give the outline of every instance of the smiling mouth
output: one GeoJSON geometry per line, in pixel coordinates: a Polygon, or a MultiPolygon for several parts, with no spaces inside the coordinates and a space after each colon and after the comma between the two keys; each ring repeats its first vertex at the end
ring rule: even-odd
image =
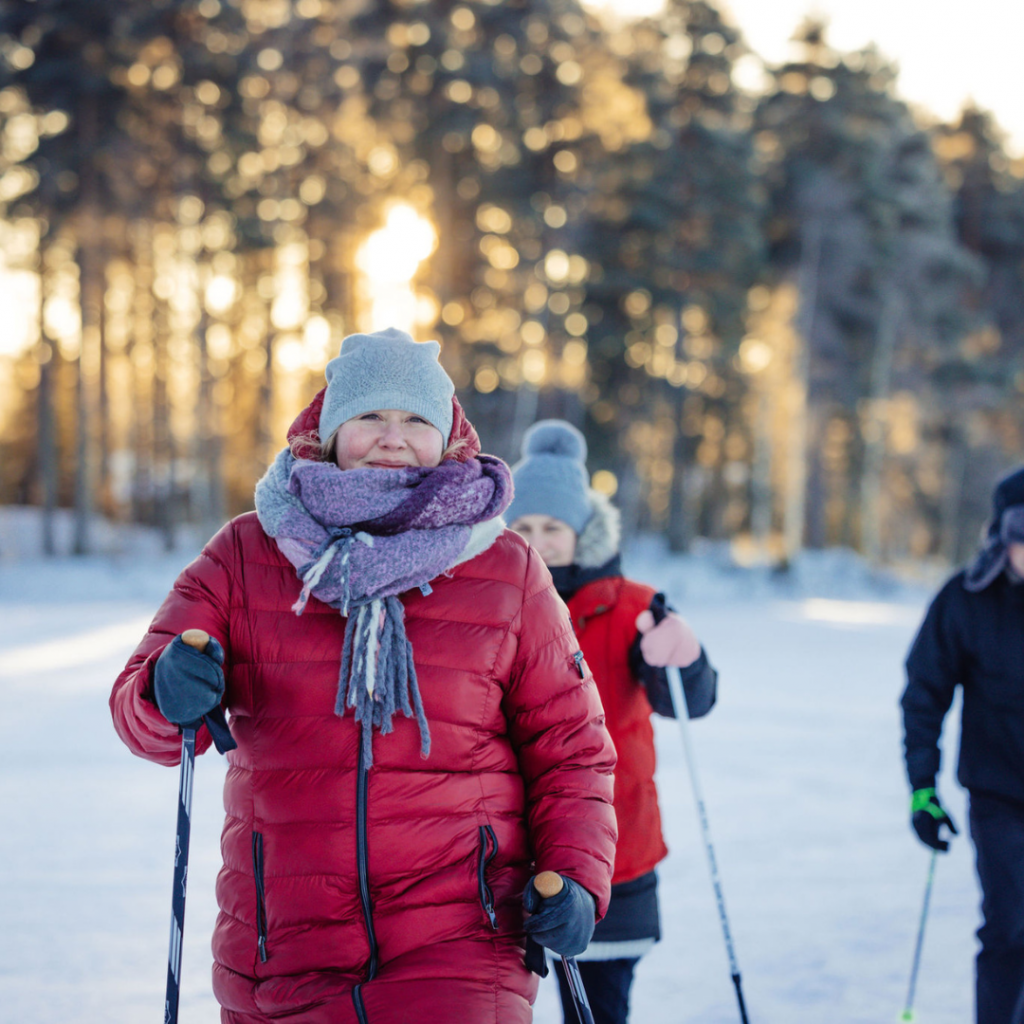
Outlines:
{"type": "Polygon", "coordinates": [[[401,462],[378,460],[373,460],[366,464],[369,466],[375,468],[407,468],[411,464],[407,462],[401,462]]]}

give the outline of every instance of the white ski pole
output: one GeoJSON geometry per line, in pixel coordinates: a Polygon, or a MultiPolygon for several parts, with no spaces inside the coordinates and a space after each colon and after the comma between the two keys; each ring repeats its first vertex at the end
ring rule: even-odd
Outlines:
{"type": "Polygon", "coordinates": [[[934,879],[938,851],[932,849],[927,877],[923,902],[908,988],[905,1007],[900,1017],[901,1021],[912,1022],[915,1018],[913,1010],[918,974],[920,966],[926,924],[929,912],[930,902],[934,879]]]}
{"type": "Polygon", "coordinates": [[[749,1024],[742,988],[741,976],[730,928],[716,857],[711,837],[704,797],[692,744],[688,721],[688,709],[680,670],[666,670],[672,702],[681,731],[684,752],[699,820],[728,958],[731,976],[737,998],[742,1024],[749,1024]]]}

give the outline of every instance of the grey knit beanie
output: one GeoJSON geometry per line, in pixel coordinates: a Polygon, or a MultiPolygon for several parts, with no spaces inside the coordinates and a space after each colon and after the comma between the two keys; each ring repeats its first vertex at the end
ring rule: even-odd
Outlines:
{"type": "Polygon", "coordinates": [[[544,420],[536,423],[525,434],[522,445],[522,460],[512,467],[515,492],[513,501],[504,516],[510,524],[523,515],[542,514],[559,519],[571,526],[578,535],[591,517],[593,509],[589,495],[589,481],[585,465],[587,446],[583,434],[568,422],[560,420],[544,420]]]}
{"type": "Polygon", "coordinates": [[[325,443],[342,423],[358,415],[376,410],[397,409],[421,416],[439,430],[446,445],[452,430],[454,385],[438,361],[440,346],[437,341],[417,343],[406,333],[394,327],[369,334],[354,334],[343,339],[339,355],[328,363],[326,369],[327,387],[319,422],[319,436],[325,443]]]}

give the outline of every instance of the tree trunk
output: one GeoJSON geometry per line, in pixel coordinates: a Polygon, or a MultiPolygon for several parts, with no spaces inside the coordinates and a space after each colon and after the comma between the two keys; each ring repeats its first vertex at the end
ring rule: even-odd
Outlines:
{"type": "Polygon", "coordinates": [[[785,558],[790,562],[803,548],[806,525],[807,493],[807,466],[809,451],[808,422],[811,355],[815,332],[819,297],[819,280],[824,228],[821,214],[813,215],[807,224],[802,244],[799,270],[800,328],[796,333],[798,347],[794,364],[794,373],[789,390],[789,418],[791,430],[787,453],[786,489],[783,518],[783,535],[785,558]]]}
{"type": "Polygon", "coordinates": [[[132,254],[136,276],[132,314],[134,323],[127,353],[131,364],[131,427],[130,434],[132,455],[131,514],[134,522],[151,524],[155,521],[154,494],[154,445],[153,436],[154,414],[153,319],[154,283],[152,238],[152,224],[148,221],[135,221],[132,233],[132,254]],[[143,361],[147,369],[142,368],[143,361]]]}
{"type": "Polygon", "coordinates": [[[46,282],[45,251],[41,242],[39,257],[39,328],[38,361],[40,373],[38,390],[37,431],[38,454],[37,465],[42,503],[42,549],[45,555],[52,556],[56,553],[54,529],[54,516],[57,498],[57,457],[53,400],[54,349],[46,335],[44,311],[46,296],[45,286],[46,282]]]}
{"type": "Polygon", "coordinates": [[[225,499],[222,472],[222,440],[213,401],[213,385],[206,335],[209,324],[209,317],[202,302],[203,282],[201,277],[199,286],[201,310],[196,330],[196,341],[200,378],[197,408],[197,423],[193,451],[193,458],[199,480],[199,514],[204,530],[212,533],[222,524],[224,517],[225,499]]]}
{"type": "Polygon", "coordinates": [[[199,383],[196,405],[196,417],[192,439],[193,491],[199,519],[205,526],[212,518],[213,495],[212,490],[211,448],[212,398],[206,335],[209,324],[209,318],[205,308],[204,293],[206,267],[201,265],[197,268],[198,274],[197,289],[199,305],[199,315],[194,334],[199,383]]]}
{"type": "Polygon", "coordinates": [[[768,388],[764,381],[757,381],[756,408],[754,421],[750,495],[751,508],[750,517],[751,534],[761,557],[767,558],[769,541],[773,523],[772,465],[773,445],[771,414],[771,402],[768,388]]]}
{"type": "Polygon", "coordinates": [[[696,441],[684,432],[683,425],[685,403],[689,393],[685,387],[672,387],[669,400],[673,410],[672,475],[669,492],[667,539],[669,550],[678,553],[689,552],[697,531],[698,502],[697,491],[693,477],[698,471],[694,466],[696,441]]]}
{"type": "MultiPolygon", "coordinates": [[[[274,457],[273,416],[274,391],[273,384],[273,366],[275,331],[268,308],[266,312],[263,345],[265,359],[258,387],[258,403],[256,413],[256,439],[252,471],[252,481],[258,480],[274,457]]],[[[276,257],[273,249],[266,253],[257,254],[257,259],[264,257],[270,259],[270,270],[274,270],[276,257]]],[[[258,281],[259,263],[255,268],[258,281]]]]}
{"type": "Polygon", "coordinates": [[[863,427],[864,445],[861,485],[861,551],[870,563],[877,564],[883,558],[882,514],[882,483],[886,451],[885,404],[891,389],[892,369],[902,308],[899,292],[892,283],[885,288],[876,342],[871,361],[869,390],[865,420],[863,427]]]}
{"type": "Polygon", "coordinates": [[[162,534],[165,551],[174,550],[175,509],[174,443],[170,426],[170,413],[167,383],[168,375],[168,314],[165,301],[157,298],[155,308],[153,346],[153,378],[152,385],[153,407],[153,453],[155,514],[156,524],[162,534]]]}
{"type": "Polygon", "coordinates": [[[107,382],[108,372],[108,359],[106,339],[106,265],[110,257],[109,249],[103,245],[97,279],[94,283],[97,293],[94,299],[96,306],[98,351],[96,356],[97,432],[97,463],[96,484],[97,504],[109,516],[113,511],[110,472],[110,406],[107,382]]]}
{"type": "Polygon", "coordinates": [[[822,549],[828,544],[828,534],[826,522],[826,510],[828,491],[825,467],[820,439],[824,437],[831,410],[822,403],[812,406],[808,403],[805,413],[805,436],[809,439],[816,439],[817,443],[807,445],[804,463],[804,504],[804,546],[811,549],[822,549]]]}
{"type": "Polygon", "coordinates": [[[102,345],[99,306],[97,299],[97,275],[101,272],[98,206],[98,187],[95,164],[95,154],[98,137],[96,99],[90,92],[82,93],[79,109],[79,141],[82,158],[82,210],[78,253],[81,321],[81,337],[76,388],[77,420],[76,424],[77,442],[74,497],[75,510],[73,551],[77,556],[89,553],[89,521],[94,507],[95,445],[95,387],[98,376],[99,353],[102,345]]]}
{"type": "Polygon", "coordinates": [[[969,447],[963,430],[954,424],[950,431],[945,448],[946,461],[940,509],[940,554],[949,565],[959,564],[965,546],[962,542],[963,531],[962,522],[962,498],[969,461],[969,447]]]}

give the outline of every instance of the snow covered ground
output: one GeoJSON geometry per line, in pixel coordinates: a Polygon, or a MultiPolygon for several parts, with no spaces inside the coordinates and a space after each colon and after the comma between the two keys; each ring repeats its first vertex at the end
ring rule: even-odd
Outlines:
{"type": "MultiPolygon", "coordinates": [[[[929,856],[909,833],[897,704],[903,657],[922,612],[924,594],[875,579],[849,557],[831,556],[804,563],[789,581],[729,570],[714,556],[669,560],[651,543],[637,549],[626,567],[633,575],[666,587],[701,635],[721,674],[719,706],[692,728],[748,1003],[753,1024],[871,1024],[896,1020],[902,1005],[929,856]]],[[[0,1021],[12,1024],[132,1024],[161,1017],[164,990],[177,773],[130,757],[112,731],[107,705],[110,684],[187,556],[126,543],[112,548],[114,557],[44,562],[9,544],[0,544],[0,1021]]],[[[665,939],[638,968],[632,1020],[644,1024],[731,1024],[738,1019],[676,725],[658,722],[659,783],[670,856],[661,869],[665,939]]],[[[962,836],[939,865],[917,1002],[920,1022],[962,1024],[969,1019],[978,896],[968,843],[962,836]]],[[[208,980],[224,761],[212,753],[197,764],[184,963],[183,1024],[214,1024],[219,1018],[208,980]]],[[[540,1024],[560,1021],[553,982],[544,982],[534,1018],[540,1024]]],[[[949,757],[941,789],[958,824],[965,824],[963,796],[951,779],[949,757]]]]}

